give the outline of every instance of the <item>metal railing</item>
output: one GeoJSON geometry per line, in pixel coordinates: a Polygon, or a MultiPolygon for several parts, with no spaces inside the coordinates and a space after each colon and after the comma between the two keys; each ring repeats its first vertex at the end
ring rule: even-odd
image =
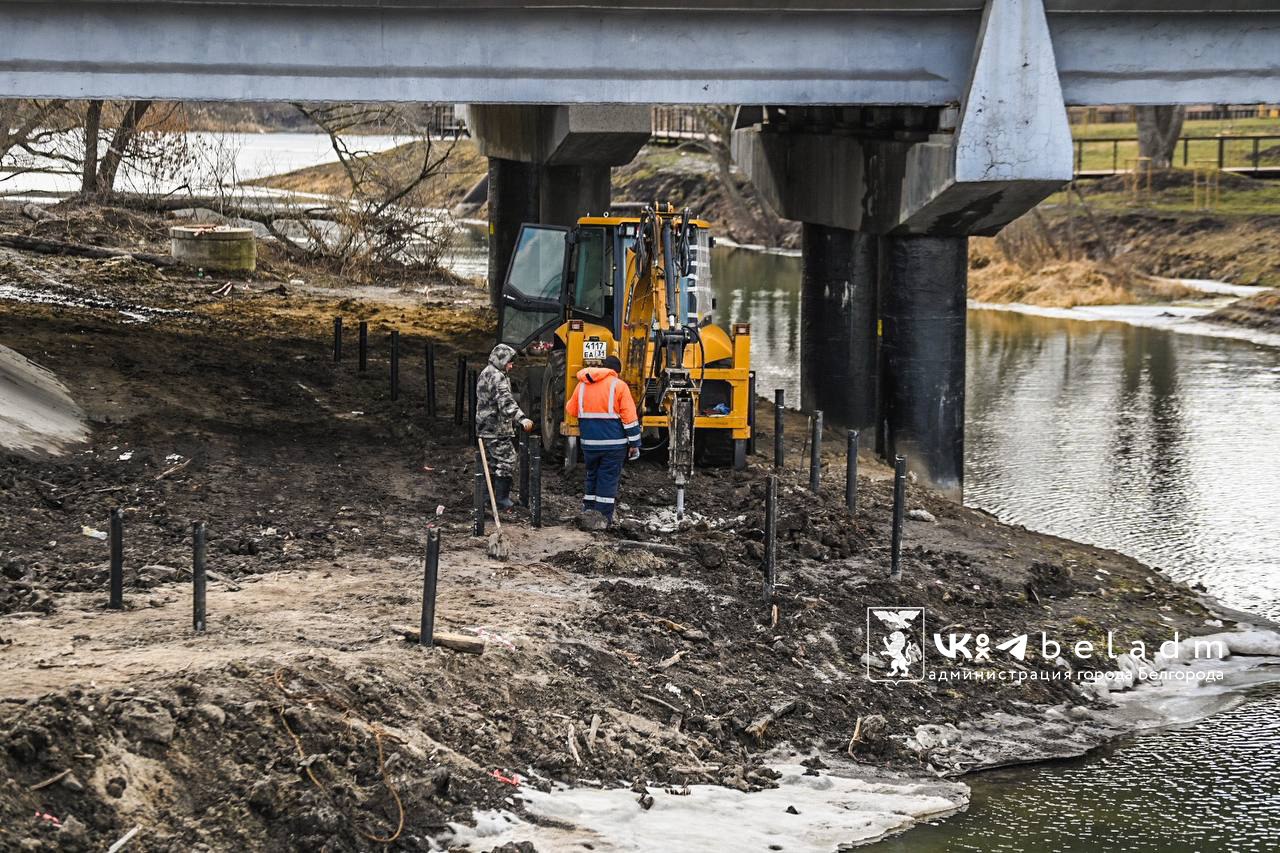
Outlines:
{"type": "MultiPolygon", "coordinates": [[[[1218,170],[1257,175],[1267,172],[1280,173],[1280,135],[1274,134],[1229,136],[1187,136],[1180,138],[1174,151],[1174,164],[1189,167],[1195,164],[1216,163],[1218,170]],[[1274,163],[1263,163],[1264,157],[1274,163]]],[[[1075,139],[1075,171],[1077,175],[1097,175],[1120,174],[1128,171],[1128,164],[1138,156],[1138,140],[1135,136],[1107,139],[1075,139]]]]}

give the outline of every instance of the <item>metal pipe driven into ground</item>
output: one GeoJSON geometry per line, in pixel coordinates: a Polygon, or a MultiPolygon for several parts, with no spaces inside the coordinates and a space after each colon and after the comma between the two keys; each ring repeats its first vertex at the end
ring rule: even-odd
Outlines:
{"type": "Polygon", "coordinates": [[[399,394],[399,352],[400,354],[399,333],[396,329],[390,332],[390,397],[392,401],[398,400],[399,394]]]}
{"type": "Polygon", "coordinates": [[[455,423],[461,426],[464,422],[464,410],[466,395],[467,362],[465,356],[459,354],[456,365],[455,394],[455,423]]]}
{"type": "Polygon", "coordinates": [[[779,470],[783,469],[784,459],[784,423],[785,389],[775,389],[774,435],[774,469],[779,470]]]}
{"type": "Polygon", "coordinates": [[[368,326],[366,321],[360,321],[358,327],[358,372],[365,372],[367,368],[368,342],[368,326]]]}
{"type": "Polygon", "coordinates": [[[486,493],[484,464],[477,451],[475,458],[475,470],[473,496],[473,535],[479,537],[485,535],[485,509],[486,493]]]}
{"type": "Polygon", "coordinates": [[[810,439],[810,459],[809,488],[813,493],[818,493],[820,488],[821,468],[821,448],[823,428],[823,413],[820,409],[814,412],[812,420],[812,431],[810,439]]]}
{"type": "Polygon", "coordinates": [[[343,322],[341,317],[335,317],[333,323],[333,359],[335,364],[340,363],[342,356],[342,340],[343,322]]]}
{"type": "Polygon", "coordinates": [[[109,542],[110,560],[109,583],[109,609],[123,609],[123,518],[121,509],[116,508],[111,511],[109,526],[109,542]]]}
{"type": "Polygon", "coordinates": [[[520,505],[527,508],[529,504],[530,472],[530,446],[532,442],[530,433],[520,432],[518,437],[519,449],[519,497],[520,505]]]}
{"type": "Polygon", "coordinates": [[[770,474],[766,480],[764,532],[763,589],[765,603],[772,602],[776,581],[777,538],[778,486],[778,477],[770,474]]]}
{"type": "Polygon", "coordinates": [[[845,500],[848,511],[852,514],[856,514],[857,485],[859,431],[851,428],[847,433],[847,454],[845,500]]]}
{"type": "Polygon", "coordinates": [[[437,417],[436,372],[435,343],[429,340],[425,343],[424,352],[426,414],[429,419],[437,417]]]}
{"type": "Polygon", "coordinates": [[[434,621],[437,590],[440,541],[440,531],[436,528],[428,529],[424,571],[423,593],[420,623],[419,645],[430,648],[434,646],[434,621]]]}
{"type": "Polygon", "coordinates": [[[206,531],[204,522],[194,522],[192,526],[193,540],[193,559],[192,572],[193,594],[193,630],[197,633],[203,633],[206,629],[206,596],[207,588],[206,565],[206,531]]]}
{"type": "Polygon", "coordinates": [[[541,453],[541,439],[530,442],[530,456],[529,461],[531,494],[530,499],[531,521],[533,528],[540,528],[542,524],[541,453]]]}
{"type": "Polygon", "coordinates": [[[900,561],[904,514],[906,477],[906,460],[904,456],[898,454],[895,458],[894,475],[894,494],[892,514],[891,557],[890,580],[899,581],[902,575],[900,561]]]}

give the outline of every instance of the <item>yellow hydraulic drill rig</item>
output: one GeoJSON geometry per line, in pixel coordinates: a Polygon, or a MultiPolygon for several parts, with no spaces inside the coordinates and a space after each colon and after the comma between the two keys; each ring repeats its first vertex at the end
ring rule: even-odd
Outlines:
{"type": "Polygon", "coordinates": [[[636,216],[584,216],[570,229],[541,225],[523,225],[505,278],[498,339],[526,353],[544,355],[546,360],[528,358],[517,377],[527,412],[539,412],[544,455],[563,454],[569,466],[577,460],[578,422],[564,417],[564,402],[581,367],[600,364],[609,355],[617,356],[640,413],[645,450],[665,449],[669,469],[677,488],[677,514],[683,515],[684,490],[696,465],[744,465],[753,416],[750,382],[750,326],[734,322],[727,331],[714,323],[715,300],[711,285],[711,238],[708,222],[666,205],[652,205],[636,216]]]}

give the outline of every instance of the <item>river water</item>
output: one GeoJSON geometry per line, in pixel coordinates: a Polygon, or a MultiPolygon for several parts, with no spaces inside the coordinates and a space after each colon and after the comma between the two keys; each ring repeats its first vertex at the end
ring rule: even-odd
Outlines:
{"type": "MultiPolygon", "coordinates": [[[[1005,521],[1118,550],[1189,582],[1200,582],[1227,604],[1280,619],[1280,350],[1239,340],[1187,334],[1114,322],[1090,322],[989,310],[970,310],[967,347],[966,503],[992,512],[1005,521]]],[[[1274,851],[1280,842],[1280,689],[1261,689],[1241,705],[1189,726],[1144,733],[1077,761],[991,772],[969,777],[974,799],[965,813],[867,848],[884,851],[1186,851],[1274,851]]],[[[762,395],[783,386],[789,400],[799,400],[800,258],[721,248],[714,269],[720,320],[752,323],[753,359],[762,395]]]]}

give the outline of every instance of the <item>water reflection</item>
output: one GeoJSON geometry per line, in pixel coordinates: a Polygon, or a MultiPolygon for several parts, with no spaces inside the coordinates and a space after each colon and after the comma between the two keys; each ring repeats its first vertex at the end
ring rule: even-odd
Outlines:
{"type": "MultiPolygon", "coordinates": [[[[1275,506],[1280,494],[1280,350],[1232,339],[1195,336],[1113,322],[1088,322],[976,309],[969,314],[967,353],[966,503],[992,511],[1004,520],[1122,551],[1186,581],[1201,581],[1230,604],[1280,619],[1280,531],[1275,506]]],[[[792,402],[799,394],[799,258],[722,248],[716,255],[715,280],[721,321],[749,321],[753,328],[753,360],[762,394],[783,386],[792,402]]]]}
{"type": "Polygon", "coordinates": [[[800,399],[799,359],[800,301],[799,258],[744,250],[716,247],[713,257],[713,281],[717,301],[716,316],[719,323],[746,322],[752,325],[752,363],[757,375],[757,386],[762,394],[771,397],[773,389],[784,388],[788,404],[795,405],[800,399]]]}
{"type": "Polygon", "coordinates": [[[1280,456],[1275,451],[1280,419],[1280,351],[1239,341],[1177,334],[1122,324],[1071,321],[989,311],[970,311],[967,425],[966,502],[991,510],[1006,520],[1119,550],[1185,580],[1203,582],[1231,604],[1275,617],[1280,615],[1280,525],[1275,524],[1275,501],[1280,492],[1280,456]]]}

